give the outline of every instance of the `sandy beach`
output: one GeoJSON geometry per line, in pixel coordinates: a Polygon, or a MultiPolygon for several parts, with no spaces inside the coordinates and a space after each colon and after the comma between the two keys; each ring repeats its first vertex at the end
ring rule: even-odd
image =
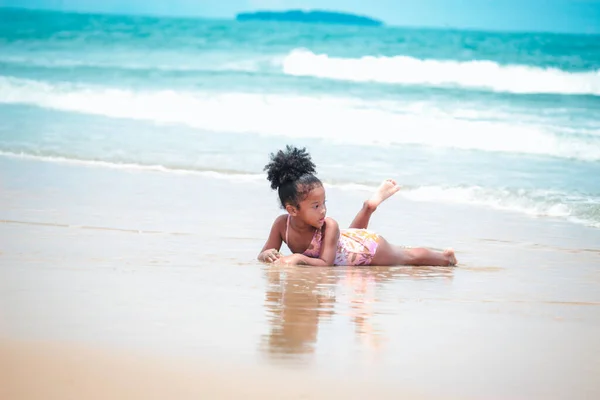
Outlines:
{"type": "MultiPolygon", "coordinates": [[[[542,219],[470,206],[412,202],[400,196],[390,199],[374,215],[371,227],[392,242],[409,246],[454,247],[461,264],[457,267],[286,268],[263,265],[255,260],[275,216],[282,212],[267,184],[240,176],[224,179],[204,174],[180,174],[85,166],[0,157],[0,395],[2,399],[212,398],[359,398],[504,399],[579,399],[600,397],[600,230],[558,220],[542,219]]],[[[366,195],[330,187],[328,193],[329,215],[347,226],[366,195]]]]}

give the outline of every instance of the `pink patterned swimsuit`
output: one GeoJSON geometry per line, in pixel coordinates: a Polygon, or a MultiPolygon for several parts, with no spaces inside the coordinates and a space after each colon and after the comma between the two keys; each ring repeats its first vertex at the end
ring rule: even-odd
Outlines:
{"type": "MultiPolygon", "coordinates": [[[[334,264],[336,266],[349,266],[370,265],[375,254],[378,246],[379,235],[365,229],[357,229],[351,228],[349,229],[340,230],[340,236],[338,240],[334,264]]],[[[308,257],[317,258],[320,256],[323,238],[322,228],[316,230],[309,246],[302,254],[308,257]]],[[[286,244],[288,244],[288,234],[290,219],[288,214],[286,230],[286,244]]]]}

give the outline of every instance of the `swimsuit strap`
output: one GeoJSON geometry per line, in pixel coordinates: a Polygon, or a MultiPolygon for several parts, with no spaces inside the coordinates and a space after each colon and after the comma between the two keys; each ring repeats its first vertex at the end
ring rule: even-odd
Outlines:
{"type": "Polygon", "coordinates": [[[288,213],[286,226],[285,241],[288,246],[289,246],[288,234],[290,222],[290,216],[288,213]]]}

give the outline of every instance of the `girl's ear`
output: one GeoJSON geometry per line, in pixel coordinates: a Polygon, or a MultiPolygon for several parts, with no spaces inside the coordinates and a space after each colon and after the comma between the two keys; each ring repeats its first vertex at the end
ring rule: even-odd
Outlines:
{"type": "Polygon", "coordinates": [[[297,208],[289,204],[287,204],[285,208],[288,213],[293,216],[296,216],[298,212],[297,208]]]}

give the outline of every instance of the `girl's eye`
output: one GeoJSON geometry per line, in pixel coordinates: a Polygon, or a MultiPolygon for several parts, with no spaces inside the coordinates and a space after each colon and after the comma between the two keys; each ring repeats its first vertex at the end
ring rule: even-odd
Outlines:
{"type": "Polygon", "coordinates": [[[320,207],[325,207],[326,205],[326,201],[325,201],[321,204],[317,204],[313,206],[314,209],[318,209],[320,207]]]}

